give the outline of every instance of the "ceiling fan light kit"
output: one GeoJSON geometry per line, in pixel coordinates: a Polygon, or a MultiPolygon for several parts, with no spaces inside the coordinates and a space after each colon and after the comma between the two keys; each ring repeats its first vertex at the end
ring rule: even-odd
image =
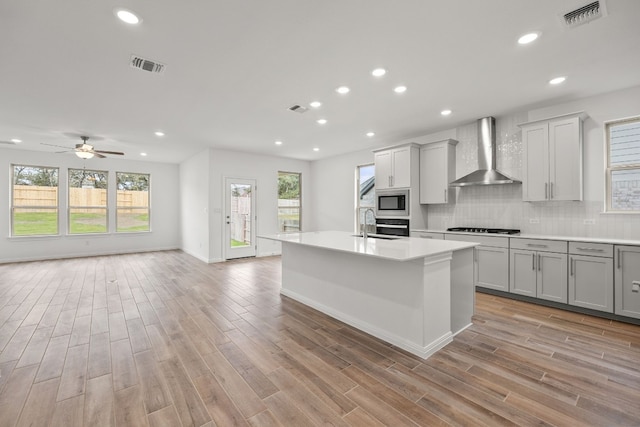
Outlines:
{"type": "Polygon", "coordinates": [[[94,157],[94,153],[86,151],[75,151],[76,156],[82,159],[90,159],[94,157]]]}

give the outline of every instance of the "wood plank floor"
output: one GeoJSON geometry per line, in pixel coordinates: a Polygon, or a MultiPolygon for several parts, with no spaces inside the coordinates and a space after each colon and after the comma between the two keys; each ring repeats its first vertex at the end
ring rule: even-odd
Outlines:
{"type": "Polygon", "coordinates": [[[473,326],[456,337],[454,341],[426,362],[280,295],[280,258],[272,257],[207,265],[179,251],[0,265],[0,426],[308,426],[312,425],[359,426],[500,426],[504,425],[609,426],[640,426],[640,327],[479,294],[473,326]]]}

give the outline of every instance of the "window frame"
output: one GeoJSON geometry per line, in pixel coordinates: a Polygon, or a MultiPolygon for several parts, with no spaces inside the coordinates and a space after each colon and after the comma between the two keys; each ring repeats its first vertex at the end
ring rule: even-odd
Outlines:
{"type": "Polygon", "coordinates": [[[44,237],[60,236],[60,167],[54,166],[44,166],[20,164],[16,163],[11,163],[10,166],[11,170],[10,211],[10,238],[17,238],[44,237]],[[57,171],[56,200],[55,206],[15,206],[15,166],[22,166],[26,168],[53,169],[57,171]],[[16,208],[21,209],[40,209],[55,210],[56,216],[56,232],[51,234],[15,234],[15,219],[14,217],[16,208]]]}
{"type": "Polygon", "coordinates": [[[302,173],[300,172],[282,171],[278,170],[277,190],[277,210],[278,228],[278,232],[285,233],[289,233],[302,232],[302,227],[303,223],[302,218],[302,199],[303,195],[302,186],[302,173]],[[289,206],[280,206],[279,180],[281,175],[298,175],[298,195],[299,206],[295,207],[289,206]],[[298,209],[298,230],[287,231],[280,228],[280,208],[298,209]]]}
{"type": "Polygon", "coordinates": [[[72,236],[102,235],[110,233],[109,206],[109,201],[110,197],[109,190],[109,171],[105,170],[80,168],[73,168],[71,167],[67,169],[67,235],[72,236]],[[107,185],[105,189],[106,194],[105,198],[106,202],[105,206],[71,206],[71,172],[72,170],[96,172],[104,174],[107,185]],[[72,232],[72,209],[82,209],[93,210],[104,209],[105,213],[105,231],[87,232],[72,232]]]}
{"type": "Polygon", "coordinates": [[[116,193],[115,198],[116,202],[115,213],[115,231],[117,234],[134,233],[150,233],[152,230],[151,223],[151,173],[115,171],[115,189],[116,193]],[[147,206],[136,206],[118,207],[118,191],[122,191],[118,187],[118,174],[141,175],[147,175],[147,206]],[[148,221],[148,230],[137,230],[133,231],[129,230],[123,231],[118,231],[118,219],[119,217],[118,212],[122,209],[147,209],[148,221]]]}
{"type": "Polygon", "coordinates": [[[604,151],[605,192],[604,197],[605,201],[604,208],[605,213],[624,214],[640,214],[640,209],[636,210],[616,210],[612,208],[613,187],[612,189],[613,182],[612,177],[614,172],[625,171],[636,171],[640,174],[640,162],[636,164],[621,166],[611,166],[611,146],[610,129],[614,126],[632,123],[638,123],[640,126],[640,116],[634,116],[625,118],[605,121],[603,129],[605,138],[604,151]]]}
{"type": "MultiPolygon", "coordinates": [[[[362,233],[361,226],[360,215],[363,209],[372,208],[375,210],[375,163],[373,162],[371,163],[362,164],[356,166],[355,173],[355,192],[354,227],[354,232],[358,234],[362,233]],[[360,203],[360,184],[361,186],[360,177],[361,176],[360,169],[367,167],[373,167],[373,174],[374,182],[373,186],[374,196],[373,206],[368,206],[362,207],[360,203]]],[[[374,230],[370,232],[376,232],[374,230]]]]}

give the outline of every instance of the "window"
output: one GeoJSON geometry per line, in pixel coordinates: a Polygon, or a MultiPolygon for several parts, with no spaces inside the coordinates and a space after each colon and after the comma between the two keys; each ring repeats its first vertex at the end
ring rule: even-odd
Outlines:
{"type": "MultiPolygon", "coordinates": [[[[358,166],[356,172],[356,190],[357,194],[356,199],[356,229],[358,233],[363,233],[364,216],[367,208],[371,208],[375,209],[375,168],[374,164],[369,164],[367,165],[358,166]]],[[[369,224],[368,232],[375,233],[375,225],[370,214],[368,218],[369,224]]]]}
{"type": "Polygon", "coordinates": [[[108,173],[105,171],[100,171],[81,169],[69,169],[69,234],[105,233],[108,231],[107,224],[107,179],[108,173]]]}
{"type": "Polygon", "coordinates": [[[116,172],[117,187],[116,206],[116,232],[137,232],[150,231],[149,210],[149,190],[150,174],[116,172]]]}
{"type": "Polygon", "coordinates": [[[12,165],[13,182],[12,191],[11,222],[11,236],[54,235],[58,234],[58,168],[54,168],[18,165],[12,165]]]}
{"type": "Polygon", "coordinates": [[[285,232],[301,230],[301,174],[290,172],[278,172],[278,218],[279,230],[285,232]]]}
{"type": "Polygon", "coordinates": [[[610,212],[640,212],[640,117],[615,121],[606,123],[605,128],[607,140],[606,172],[607,178],[607,202],[606,210],[610,212]]]}

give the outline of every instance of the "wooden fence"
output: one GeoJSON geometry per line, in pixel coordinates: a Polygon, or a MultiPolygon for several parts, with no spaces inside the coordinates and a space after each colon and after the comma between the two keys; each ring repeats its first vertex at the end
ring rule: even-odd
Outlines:
{"type": "MultiPolygon", "coordinates": [[[[14,202],[14,206],[57,206],[58,192],[58,187],[53,187],[14,185],[14,190],[13,194],[14,202]]],[[[69,206],[107,206],[107,190],[103,189],[85,188],[69,188],[69,206]]],[[[148,191],[139,191],[117,190],[117,207],[139,207],[148,208],[149,198],[148,191]]]]}

